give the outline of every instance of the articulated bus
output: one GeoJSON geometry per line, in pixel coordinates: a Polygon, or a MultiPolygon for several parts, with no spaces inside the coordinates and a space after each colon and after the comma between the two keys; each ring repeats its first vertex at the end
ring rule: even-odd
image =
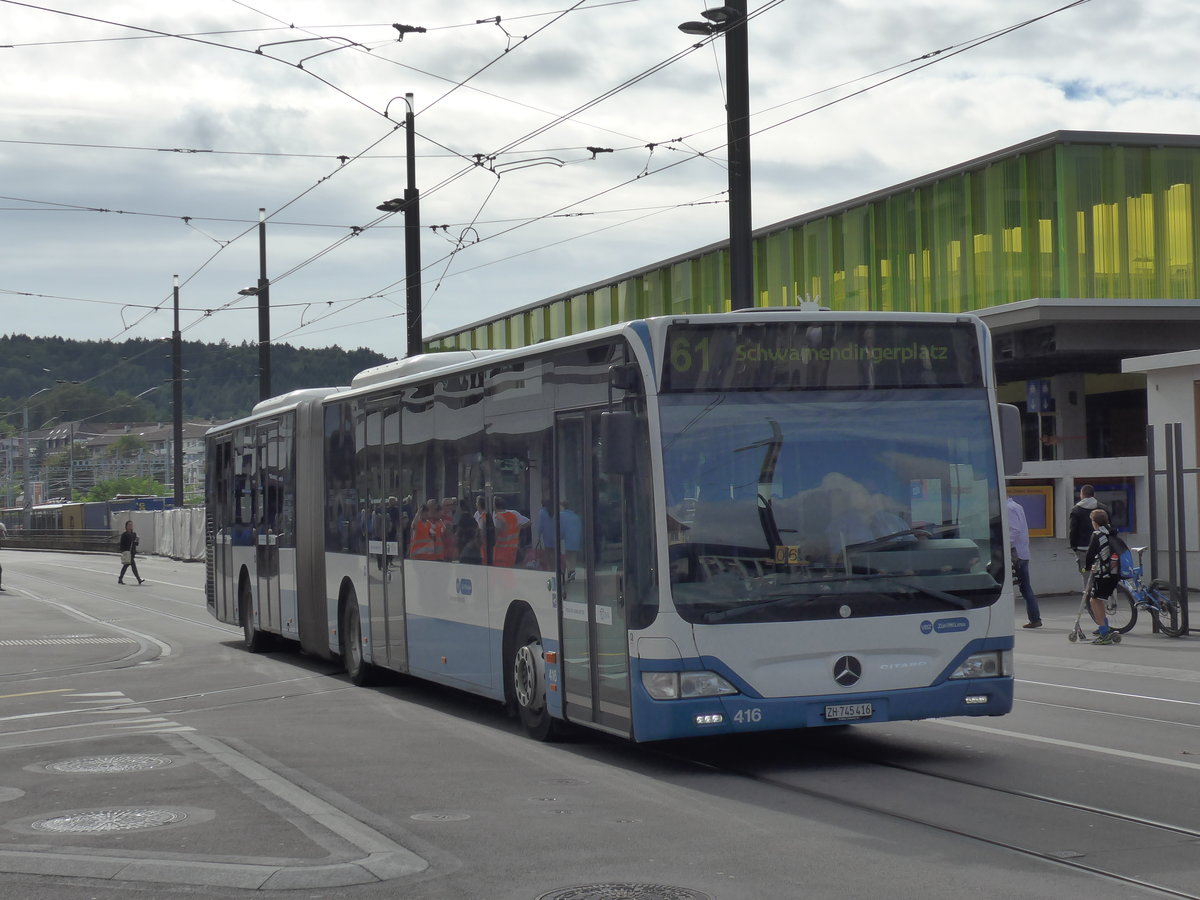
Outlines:
{"type": "Polygon", "coordinates": [[[996,402],[988,331],[973,315],[761,310],[629,322],[517,350],[431,352],[365,371],[347,387],[299,391],[259,403],[249,417],[212,429],[207,435],[207,604],[216,619],[241,626],[251,652],[284,642],[343,663],[352,681],[363,685],[386,669],[476,693],[508,705],[532,736],[545,740],[576,724],[638,741],[946,716],[998,716],[1011,711],[1014,614],[1004,510],[1003,471],[1019,466],[1019,415],[996,402]]]}

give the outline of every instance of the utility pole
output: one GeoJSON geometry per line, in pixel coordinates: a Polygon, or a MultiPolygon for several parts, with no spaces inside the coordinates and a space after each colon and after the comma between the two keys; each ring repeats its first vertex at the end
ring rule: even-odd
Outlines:
{"type": "Polygon", "coordinates": [[[747,0],[729,0],[724,5],[705,10],[702,14],[707,21],[688,21],[677,26],[686,34],[709,36],[721,33],[725,38],[727,79],[727,127],[728,161],[730,302],[733,310],[754,308],[755,304],[751,202],[751,155],[750,151],[747,0]]]}
{"type": "Polygon", "coordinates": [[[376,208],[384,212],[402,211],[404,215],[405,232],[407,356],[416,356],[423,352],[421,315],[422,309],[421,288],[420,225],[419,191],[416,185],[415,152],[415,132],[413,107],[414,95],[406,92],[405,99],[407,109],[405,119],[407,167],[407,184],[403,197],[387,201],[376,208]]]}
{"type": "Polygon", "coordinates": [[[725,7],[733,11],[725,32],[728,90],[727,112],[728,124],[728,175],[730,198],[730,268],[732,309],[747,309],[755,307],[751,203],[751,174],[747,4],[746,0],[728,0],[725,7]]]}
{"type": "Polygon", "coordinates": [[[28,408],[27,402],[23,409],[23,424],[24,446],[23,471],[24,485],[23,520],[23,530],[27,533],[31,530],[32,520],[32,498],[30,468],[30,442],[28,408]]]}
{"type": "Polygon", "coordinates": [[[68,502],[74,502],[74,434],[75,424],[73,420],[69,425],[68,458],[68,502]]]}
{"type": "Polygon", "coordinates": [[[174,503],[176,508],[182,508],[184,504],[183,461],[183,424],[182,391],[183,374],[182,361],[182,345],[180,327],[180,294],[179,277],[175,274],[173,287],[174,305],[174,328],[172,336],[173,352],[173,409],[174,503]]]}
{"type": "Polygon", "coordinates": [[[272,397],[271,386],[270,308],[269,303],[269,282],[267,278],[266,255],[265,208],[259,208],[259,276],[257,286],[259,338],[260,401],[272,397]]]}

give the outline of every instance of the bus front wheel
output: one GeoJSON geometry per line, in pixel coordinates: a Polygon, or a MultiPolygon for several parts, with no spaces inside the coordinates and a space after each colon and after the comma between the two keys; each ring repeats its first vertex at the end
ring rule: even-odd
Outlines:
{"type": "Polygon", "coordinates": [[[521,613],[513,634],[508,669],[510,675],[511,697],[523,727],[530,736],[537,740],[546,741],[556,740],[562,736],[561,723],[552,717],[547,709],[544,652],[539,629],[533,613],[527,609],[521,613]]]}

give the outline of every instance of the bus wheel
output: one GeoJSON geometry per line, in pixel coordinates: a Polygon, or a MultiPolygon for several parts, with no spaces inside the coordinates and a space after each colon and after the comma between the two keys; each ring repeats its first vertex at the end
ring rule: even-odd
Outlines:
{"type": "Polygon", "coordinates": [[[528,734],[536,740],[547,741],[559,739],[562,735],[561,723],[554,719],[547,710],[544,668],[544,653],[536,620],[531,611],[525,610],[520,616],[514,634],[508,667],[511,679],[512,697],[522,724],[528,734]]]}
{"type": "Polygon", "coordinates": [[[361,621],[356,597],[352,591],[342,606],[339,629],[341,657],[348,676],[354,685],[363,686],[369,685],[373,680],[373,667],[364,660],[361,621]]]}
{"type": "Polygon", "coordinates": [[[255,627],[253,623],[252,594],[248,580],[242,580],[239,589],[239,617],[243,628],[244,642],[246,648],[249,652],[256,653],[262,652],[269,648],[269,635],[255,627]]]}

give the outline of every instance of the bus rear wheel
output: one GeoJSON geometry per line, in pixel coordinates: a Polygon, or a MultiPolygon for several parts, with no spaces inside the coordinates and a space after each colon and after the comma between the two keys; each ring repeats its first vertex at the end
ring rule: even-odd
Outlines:
{"type": "Polygon", "coordinates": [[[244,579],[240,582],[239,593],[239,616],[243,630],[244,644],[247,650],[252,653],[259,653],[268,649],[269,641],[269,635],[255,627],[253,620],[253,601],[251,589],[248,581],[244,579]]]}
{"type": "Polygon", "coordinates": [[[361,621],[356,596],[352,593],[346,599],[342,607],[339,626],[341,659],[350,679],[356,686],[365,686],[373,683],[373,667],[364,660],[361,621]]]}
{"type": "Polygon", "coordinates": [[[508,664],[510,678],[511,698],[523,727],[530,736],[539,741],[549,741],[559,739],[562,734],[561,724],[550,715],[546,701],[546,685],[544,667],[544,651],[539,630],[534,615],[527,609],[521,613],[514,631],[508,664]]]}

